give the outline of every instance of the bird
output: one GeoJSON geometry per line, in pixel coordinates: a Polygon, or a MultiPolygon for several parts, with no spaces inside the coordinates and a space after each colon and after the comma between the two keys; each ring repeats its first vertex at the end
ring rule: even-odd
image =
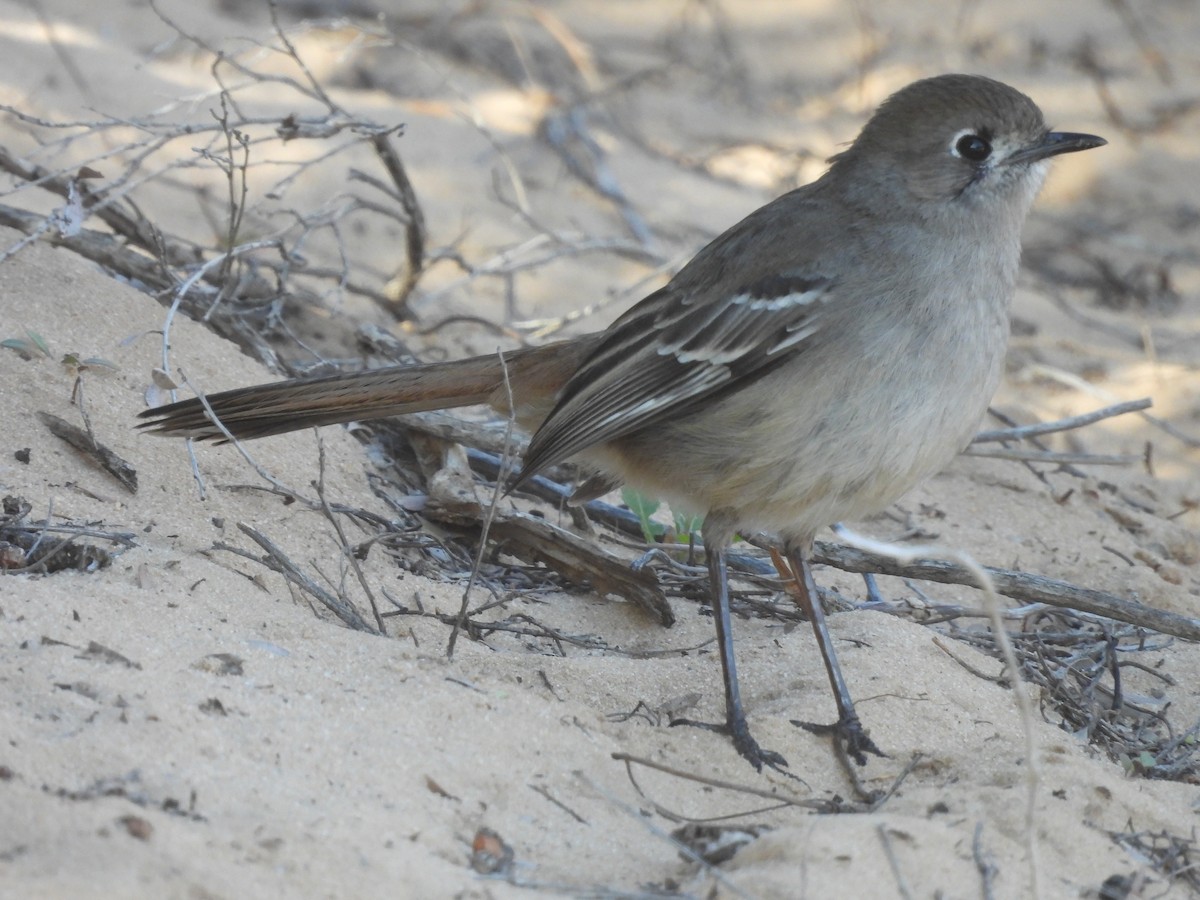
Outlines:
{"type": "Polygon", "coordinates": [[[308,427],[486,403],[532,434],[512,491],[546,468],[571,459],[588,475],[575,494],[581,500],[625,484],[700,515],[725,697],[725,721],[715,725],[754,768],[786,772],[786,758],[754,739],[741,699],[732,637],[726,554],[737,533],[777,534],[795,578],[794,587],[813,624],[839,713],[833,731],[858,764],[879,750],[863,728],[837,662],[808,561],[815,535],[824,526],[877,513],[947,464],[972,438],[1001,379],[1020,255],[1022,228],[1053,157],[1100,147],[1107,141],[1095,135],[1050,130],[1035,101],[1013,87],[981,75],[944,74],[912,82],[887,98],[822,176],[763,205],[707,244],[662,287],[649,294],[602,331],[527,349],[425,365],[388,367],[235,389],[143,411],[141,426],[162,435],[211,440],[255,438],[308,427]]]}

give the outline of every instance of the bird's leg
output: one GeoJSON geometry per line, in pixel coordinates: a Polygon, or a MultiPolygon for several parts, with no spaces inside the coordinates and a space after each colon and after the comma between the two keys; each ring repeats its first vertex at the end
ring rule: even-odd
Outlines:
{"type": "Polygon", "coordinates": [[[805,545],[789,541],[785,548],[795,579],[795,597],[803,612],[809,617],[824,663],[838,710],[838,720],[834,725],[822,726],[799,722],[795,723],[815,733],[833,733],[841,740],[848,755],[860,766],[866,765],[866,753],[884,756],[864,730],[841,672],[808,560],[805,545]]]}
{"type": "Polygon", "coordinates": [[[732,636],[727,576],[726,557],[727,540],[706,543],[713,613],[721,662],[726,702],[726,723],[722,726],[682,719],[673,720],[670,725],[689,725],[720,731],[730,736],[737,751],[760,772],[764,764],[780,772],[788,764],[780,754],[762,748],[752,736],[741,704],[732,636]]]}

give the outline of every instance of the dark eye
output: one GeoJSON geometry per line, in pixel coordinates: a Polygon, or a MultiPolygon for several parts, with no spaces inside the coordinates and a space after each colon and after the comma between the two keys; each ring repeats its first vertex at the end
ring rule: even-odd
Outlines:
{"type": "Polygon", "coordinates": [[[958,139],[954,146],[957,155],[972,162],[981,162],[985,160],[991,155],[992,147],[990,143],[981,136],[974,134],[967,134],[958,139]]]}

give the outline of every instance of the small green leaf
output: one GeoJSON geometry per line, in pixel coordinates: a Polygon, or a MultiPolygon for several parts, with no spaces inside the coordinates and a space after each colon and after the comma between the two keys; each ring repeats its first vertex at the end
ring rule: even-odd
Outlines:
{"type": "Polygon", "coordinates": [[[650,498],[633,488],[623,487],[621,493],[623,501],[629,509],[641,518],[648,518],[660,508],[660,501],[650,498]]]}
{"type": "Polygon", "coordinates": [[[26,334],[31,341],[46,358],[52,357],[48,344],[40,334],[31,330],[27,329],[26,334]]]}
{"type": "Polygon", "coordinates": [[[652,521],[651,516],[656,512],[660,505],[659,501],[648,497],[633,488],[625,487],[622,491],[622,498],[627,507],[638,517],[644,538],[647,543],[655,543],[657,538],[664,533],[665,528],[662,524],[652,521]]]}
{"type": "Polygon", "coordinates": [[[50,352],[47,344],[40,334],[27,329],[25,338],[10,338],[0,341],[0,347],[13,350],[29,360],[37,356],[50,357],[50,352]]]}
{"type": "Polygon", "coordinates": [[[702,526],[704,517],[702,515],[688,514],[673,511],[673,518],[676,532],[681,535],[689,535],[699,530],[702,526]]]}
{"type": "Polygon", "coordinates": [[[104,358],[96,357],[87,357],[81,361],[81,365],[91,368],[102,368],[114,372],[119,371],[119,366],[113,362],[104,358]]]}

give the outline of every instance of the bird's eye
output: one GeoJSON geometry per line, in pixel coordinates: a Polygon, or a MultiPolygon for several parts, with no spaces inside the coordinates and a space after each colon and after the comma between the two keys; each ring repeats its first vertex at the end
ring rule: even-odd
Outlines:
{"type": "Polygon", "coordinates": [[[992,146],[987,140],[977,134],[967,133],[956,140],[953,150],[957,156],[973,162],[983,162],[992,154],[992,146]]]}

